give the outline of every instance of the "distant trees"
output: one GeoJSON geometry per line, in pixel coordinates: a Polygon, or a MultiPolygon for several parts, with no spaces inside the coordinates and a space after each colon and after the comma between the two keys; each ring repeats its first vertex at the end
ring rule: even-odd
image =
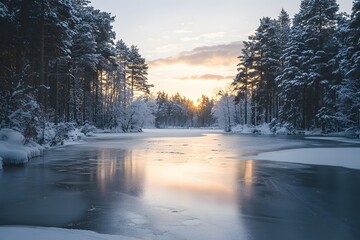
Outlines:
{"type": "Polygon", "coordinates": [[[214,104],[214,100],[210,99],[205,96],[198,100],[198,105],[196,108],[193,101],[177,93],[171,97],[166,93],[162,91],[157,93],[156,100],[157,106],[158,108],[156,113],[155,126],[159,128],[180,127],[209,127],[213,125],[215,121],[212,115],[211,110],[214,104]]]}
{"type": "Polygon", "coordinates": [[[321,128],[324,132],[350,128],[358,125],[359,119],[359,58],[359,1],[355,0],[351,18],[338,13],[338,6],[335,0],[302,0],[300,10],[295,16],[291,26],[288,14],[282,10],[277,20],[265,17],[260,20],[260,25],[253,35],[244,44],[242,54],[239,58],[238,73],[233,82],[233,86],[236,91],[235,101],[242,111],[241,123],[254,125],[276,121],[280,123],[290,123],[295,128],[309,129],[314,128],[321,128]]]}
{"type": "Polygon", "coordinates": [[[215,121],[215,120],[212,114],[212,110],[214,106],[214,99],[210,99],[210,98],[204,95],[202,95],[200,99],[198,101],[196,113],[197,124],[195,125],[203,127],[209,127],[213,125],[215,121]]]}

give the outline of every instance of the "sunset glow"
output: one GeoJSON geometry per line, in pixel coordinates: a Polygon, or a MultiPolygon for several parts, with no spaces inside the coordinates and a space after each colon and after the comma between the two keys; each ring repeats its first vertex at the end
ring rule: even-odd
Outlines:
{"type": "MultiPolygon", "coordinates": [[[[207,1],[204,8],[204,1],[196,1],[186,0],[179,2],[158,0],[152,1],[143,1],[92,0],[92,6],[111,13],[117,17],[114,26],[117,35],[117,39],[121,39],[130,44],[138,45],[149,65],[149,80],[155,87],[151,90],[155,92],[164,90],[170,94],[178,92],[195,101],[203,94],[211,97],[216,89],[223,88],[232,81],[236,74],[237,57],[241,54],[241,44],[256,28],[261,17],[266,16],[276,18],[283,7],[291,15],[298,11],[300,0],[295,1],[275,0],[277,1],[258,0],[254,1],[236,0],[219,1],[217,0],[207,1]]],[[[350,12],[352,1],[348,0],[339,0],[340,10],[350,12]]]]}

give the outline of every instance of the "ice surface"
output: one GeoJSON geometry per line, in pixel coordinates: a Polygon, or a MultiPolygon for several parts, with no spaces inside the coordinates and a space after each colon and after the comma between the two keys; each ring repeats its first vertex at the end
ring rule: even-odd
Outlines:
{"type": "Polygon", "coordinates": [[[63,239],[70,240],[100,240],[98,239],[105,240],[135,240],[135,238],[127,237],[119,235],[109,235],[96,233],[92,231],[80,230],[73,230],[57,228],[34,227],[14,226],[8,227],[4,227],[0,226],[0,239],[13,240],[33,239],[40,240],[65,240],[63,239]]]}
{"type": "Polygon", "coordinates": [[[296,163],[309,164],[321,165],[332,166],[338,166],[355,169],[360,169],[360,148],[301,148],[299,149],[292,149],[279,151],[269,152],[262,153],[258,155],[253,157],[248,157],[254,160],[268,160],[275,161],[296,163]]]}
{"type": "MultiPolygon", "coordinates": [[[[44,157],[30,162],[28,168],[7,168],[0,172],[0,225],[50,226],[81,229],[115,235],[115,240],[127,236],[142,239],[170,240],[185,239],[229,240],[236,239],[252,240],[273,239],[325,239],[329,240],[346,239],[359,239],[360,193],[358,186],[360,179],[360,172],[354,169],[316,165],[301,165],[277,161],[255,161],[246,156],[292,148],[303,148],[299,152],[287,154],[291,156],[299,155],[304,158],[321,153],[317,158],[326,158],[334,153],[322,153],[339,147],[342,159],[350,157],[354,160],[358,153],[353,151],[355,144],[307,139],[297,136],[250,135],[223,134],[219,131],[197,130],[147,130],[143,133],[115,134],[105,134],[85,139],[84,144],[56,147],[44,153],[44,157]],[[308,153],[310,147],[323,148],[313,153],[308,153]]],[[[51,240],[60,235],[62,239],[72,239],[73,234],[87,234],[87,231],[60,230],[51,233],[51,240]],[[62,231],[69,233],[66,237],[62,231]]],[[[42,239],[36,236],[28,238],[21,236],[17,239],[42,239]]],[[[109,235],[95,235],[101,239],[108,239],[109,235]]],[[[0,233],[0,239],[12,239],[5,237],[0,233]]],[[[86,238],[92,240],[94,235],[90,234],[86,238]]],[[[40,228],[41,232],[53,229],[40,228]]],[[[84,239],[77,235],[76,239],[84,239]]]]}

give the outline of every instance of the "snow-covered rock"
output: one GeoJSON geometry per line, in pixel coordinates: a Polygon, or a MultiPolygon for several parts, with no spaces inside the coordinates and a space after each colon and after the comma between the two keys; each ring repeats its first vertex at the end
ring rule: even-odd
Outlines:
{"type": "Polygon", "coordinates": [[[20,133],[16,131],[11,129],[4,128],[0,130],[0,141],[5,141],[9,143],[16,144],[23,144],[25,139],[23,135],[20,133]]]}
{"type": "Polygon", "coordinates": [[[0,129],[0,157],[3,161],[0,161],[1,165],[19,165],[27,163],[30,158],[35,157],[41,155],[42,151],[43,151],[43,147],[33,142],[27,143],[29,144],[24,145],[24,136],[18,132],[10,129],[0,129]]]}

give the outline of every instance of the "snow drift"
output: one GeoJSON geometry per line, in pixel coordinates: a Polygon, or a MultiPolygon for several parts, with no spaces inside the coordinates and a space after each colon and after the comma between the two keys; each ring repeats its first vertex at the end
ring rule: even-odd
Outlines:
{"type": "Polygon", "coordinates": [[[0,165],[19,165],[27,163],[30,158],[35,157],[41,155],[42,151],[43,151],[43,147],[33,142],[27,143],[25,146],[24,143],[25,139],[23,135],[18,132],[11,129],[0,129],[0,165]]]}

